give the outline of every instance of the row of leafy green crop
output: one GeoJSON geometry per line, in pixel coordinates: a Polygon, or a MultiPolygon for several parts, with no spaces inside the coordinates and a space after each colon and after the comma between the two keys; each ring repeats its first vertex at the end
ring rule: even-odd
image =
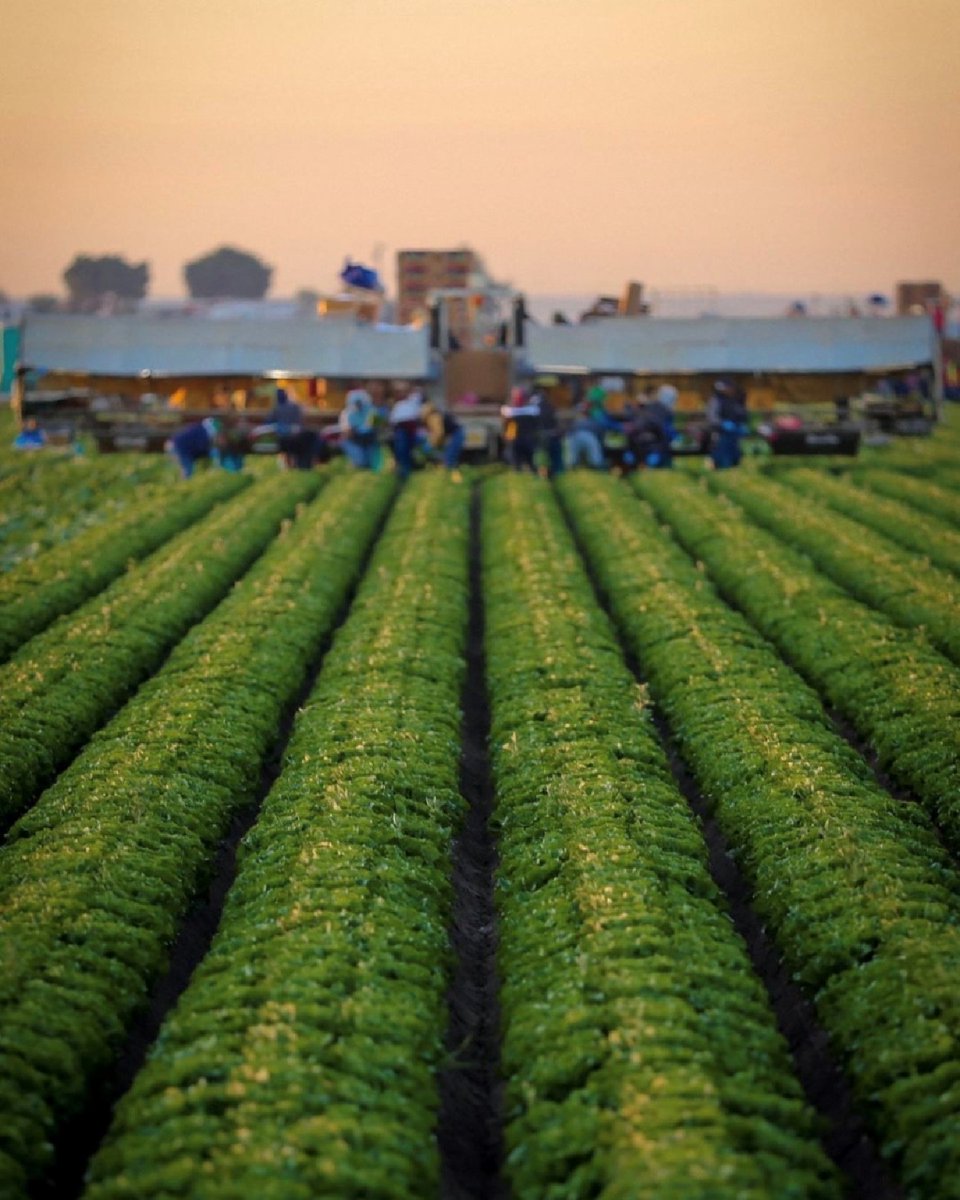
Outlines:
{"type": "Polygon", "coordinates": [[[28,1181],[42,1177],[58,1127],[83,1106],[99,1073],[111,1060],[164,963],[173,934],[232,818],[255,795],[262,760],[276,738],[282,714],[292,702],[344,603],[393,490],[389,478],[357,474],[334,484],[285,531],[224,602],[182,641],[164,667],[90,744],[26,816],[14,826],[0,854],[0,1103],[0,1195],[20,1196],[28,1181]]]}
{"type": "Polygon", "coordinates": [[[85,504],[87,491],[99,492],[125,482],[132,486],[169,479],[170,463],[162,457],[138,454],[121,454],[78,456],[72,453],[34,454],[21,454],[10,459],[0,470],[0,493],[3,497],[5,517],[16,515],[19,500],[28,507],[43,506],[49,515],[54,515],[59,508],[57,496],[76,487],[75,501],[85,504]]]}
{"type": "Polygon", "coordinates": [[[839,514],[821,510],[820,506],[799,498],[793,490],[775,482],[742,472],[716,472],[710,480],[711,486],[736,502],[752,520],[775,534],[781,540],[808,556],[817,568],[862,601],[884,613],[899,624],[921,629],[929,641],[956,663],[960,663],[960,586],[950,573],[920,562],[888,539],[839,514]]]}
{"type": "Polygon", "coordinates": [[[950,488],[940,486],[925,479],[916,478],[890,471],[871,469],[873,470],[855,472],[856,481],[871,490],[894,499],[900,500],[923,512],[954,525],[960,525],[960,497],[950,488]]]}
{"type": "MultiPolygon", "coordinates": [[[[938,468],[931,473],[930,478],[937,484],[954,492],[960,490],[960,471],[956,468],[938,468]]],[[[960,453],[957,458],[960,459],[960,453]]]]}
{"type": "Polygon", "coordinates": [[[797,489],[810,502],[820,502],[891,539],[906,549],[922,555],[935,565],[960,575],[960,533],[949,525],[910,507],[906,504],[809,468],[799,468],[782,476],[782,481],[797,489]]]}
{"type": "Polygon", "coordinates": [[[191,625],[208,613],[275,535],[282,521],[318,490],[321,476],[289,472],[255,484],[171,541],[102,592],[34,638],[0,669],[0,823],[15,816],[152,672],[191,625]]]}
{"type": "MultiPolygon", "coordinates": [[[[744,468],[777,479],[788,479],[796,471],[810,468],[811,461],[809,457],[784,455],[760,458],[753,462],[747,461],[744,468]]],[[[816,470],[825,475],[836,477],[845,477],[850,473],[852,461],[848,456],[823,455],[816,458],[816,470]]]]}
{"type": "Polygon", "coordinates": [[[48,459],[44,454],[12,468],[0,481],[0,569],[6,570],[73,537],[107,518],[118,515],[130,503],[136,503],[140,493],[146,486],[157,486],[170,477],[171,466],[162,456],[116,456],[48,459]]]}
{"type": "Polygon", "coordinates": [[[500,864],[498,871],[499,945],[508,1172],[515,1200],[591,1196],[832,1196],[840,1193],[761,985],[708,871],[704,840],[671,774],[640,689],[624,663],[609,621],[599,607],[553,496],[531,477],[504,476],[485,485],[484,590],[500,864]]]}
{"type": "Polygon", "coordinates": [[[733,502],[677,480],[646,480],[636,486],[670,525],[687,550],[706,565],[720,589],[844,717],[875,750],[890,775],[921,800],[940,825],[954,852],[960,855],[960,680],[956,667],[943,658],[918,632],[901,628],[847,594],[812,568],[809,561],[746,519],[733,502]]]}
{"type": "Polygon", "coordinates": [[[896,437],[890,444],[880,447],[864,447],[857,464],[919,477],[923,477],[944,467],[955,465],[958,445],[960,445],[960,431],[955,422],[947,423],[941,422],[936,427],[932,437],[896,437]]]}
{"type": "MultiPolygon", "coordinates": [[[[747,622],[723,603],[697,566],[667,538],[649,510],[613,479],[594,477],[562,482],[562,493],[625,637],[638,660],[753,890],[753,905],[773,934],[795,977],[810,990],[821,1020],[853,1083],[854,1094],[911,1196],[954,1197],[960,1160],[960,876],[920,808],[896,800],[877,786],[862,759],[834,732],[816,696],[747,622]]],[[[693,488],[652,485],[691,530],[701,521],[693,488]]],[[[712,544],[729,556],[739,551],[715,532],[712,544]]]]}
{"type": "Polygon", "coordinates": [[[0,578],[0,662],[5,661],[18,647],[61,615],[73,609],[117,578],[129,564],[143,558],[210,510],[214,505],[238,492],[249,480],[234,473],[207,474],[165,496],[156,488],[145,488],[135,503],[127,504],[116,516],[104,520],[70,540],[24,562],[0,578]]]}
{"type": "Polygon", "coordinates": [[[281,774],[241,850],[237,874],[213,945],[162,1031],[153,1053],[117,1112],[115,1126],[91,1171],[88,1200],[176,1195],[267,1196],[309,1200],[322,1196],[425,1197],[439,1194],[439,1166],[433,1130],[439,1108],[435,1072],[443,1057],[451,906],[450,845],[463,809],[458,787],[460,712],[467,606],[467,495],[441,475],[413,479],[399,499],[349,614],[333,643],[314,691],[298,719],[281,774]]]}

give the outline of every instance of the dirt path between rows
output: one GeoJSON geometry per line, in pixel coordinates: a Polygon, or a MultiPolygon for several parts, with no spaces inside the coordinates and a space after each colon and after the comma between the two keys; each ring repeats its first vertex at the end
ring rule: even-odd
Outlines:
{"type": "Polygon", "coordinates": [[[486,685],[480,532],[480,493],[476,485],[471,499],[470,566],[470,602],[467,647],[467,673],[463,696],[461,791],[468,805],[463,827],[453,849],[454,914],[450,937],[458,960],[448,997],[450,1018],[446,1041],[450,1062],[439,1080],[441,1103],[438,1134],[442,1165],[441,1200],[506,1200],[508,1193],[502,1174],[501,1088],[499,1078],[499,983],[496,970],[497,934],[494,885],[497,857],[490,822],[493,805],[493,790],[488,747],[490,716],[486,685]]]}

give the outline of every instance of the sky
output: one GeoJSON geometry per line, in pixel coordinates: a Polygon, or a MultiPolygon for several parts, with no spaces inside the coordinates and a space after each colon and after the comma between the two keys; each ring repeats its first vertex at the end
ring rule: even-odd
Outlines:
{"type": "Polygon", "coordinates": [[[5,167],[0,199],[0,288],[13,296],[62,291],[62,272],[76,254],[117,254],[150,264],[152,296],[183,296],[183,264],[225,243],[255,253],[274,268],[271,296],[289,296],[304,286],[330,292],[346,256],[380,265],[392,291],[397,249],[472,246],[495,277],[530,293],[619,293],[629,278],[649,288],[862,293],[890,290],[897,279],[937,279],[960,291],[960,2],[956,0],[82,0],[1,0],[0,142],[5,167]]]}

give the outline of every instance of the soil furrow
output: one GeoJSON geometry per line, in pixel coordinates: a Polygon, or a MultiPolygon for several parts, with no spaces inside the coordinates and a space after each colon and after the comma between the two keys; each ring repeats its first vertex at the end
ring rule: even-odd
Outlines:
{"type": "Polygon", "coordinates": [[[449,994],[450,1020],[446,1038],[449,1061],[439,1080],[441,1101],[438,1134],[442,1163],[441,1193],[444,1200],[506,1200],[507,1190],[501,1172],[503,1155],[499,1071],[499,1018],[496,964],[497,934],[494,886],[497,857],[490,821],[493,804],[493,790],[488,747],[490,717],[485,675],[484,626],[481,575],[480,530],[481,510],[479,484],[471,497],[470,560],[470,605],[467,644],[467,671],[463,695],[461,790],[468,806],[462,830],[453,847],[454,910],[451,937],[457,963],[449,994]]]}

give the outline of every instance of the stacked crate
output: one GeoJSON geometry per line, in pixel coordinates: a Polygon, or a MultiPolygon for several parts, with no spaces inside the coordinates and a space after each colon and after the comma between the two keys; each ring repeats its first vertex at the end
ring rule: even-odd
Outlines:
{"type": "MultiPolygon", "coordinates": [[[[478,255],[468,247],[452,250],[399,250],[397,257],[398,303],[398,321],[405,325],[426,314],[428,293],[433,289],[465,289],[470,286],[474,275],[483,269],[478,255]]],[[[448,302],[449,329],[465,346],[469,322],[466,299],[455,299],[448,302]]]]}

